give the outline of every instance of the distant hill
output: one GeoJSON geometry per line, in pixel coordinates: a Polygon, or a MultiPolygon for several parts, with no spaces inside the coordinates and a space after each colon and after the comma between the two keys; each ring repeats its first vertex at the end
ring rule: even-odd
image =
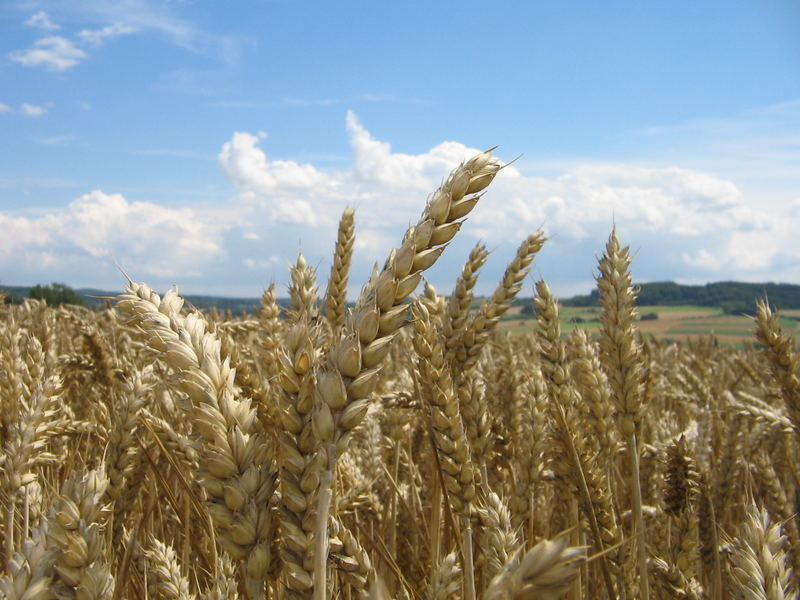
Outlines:
{"type": "MultiPolygon", "coordinates": [[[[756,300],[767,296],[770,303],[780,309],[800,309],[800,285],[780,283],[719,282],[702,285],[683,285],[672,282],[653,282],[639,284],[638,306],[657,305],[691,305],[717,307],[729,313],[754,313],[756,300]]],[[[239,298],[202,295],[184,295],[187,301],[199,309],[208,310],[214,307],[221,311],[231,310],[235,315],[244,312],[255,312],[260,306],[260,298],[239,298]]],[[[89,308],[102,308],[105,302],[104,297],[114,297],[120,293],[89,288],[75,289],[89,308]]],[[[560,300],[563,305],[579,307],[598,305],[598,291],[594,290],[588,295],[580,295],[560,300]]],[[[31,286],[0,286],[0,290],[4,291],[16,302],[28,296],[31,286]]],[[[526,306],[532,301],[528,298],[516,298],[515,305],[526,306]]],[[[283,306],[289,303],[287,298],[277,300],[283,306]]],[[[476,298],[474,304],[478,304],[481,299],[476,298]]]]}
{"type": "MultiPolygon", "coordinates": [[[[203,310],[209,310],[214,307],[221,311],[231,310],[235,315],[244,312],[255,312],[260,306],[260,298],[252,298],[219,297],[203,295],[182,295],[186,301],[196,307],[203,310]]],[[[115,297],[120,293],[90,288],[75,289],[78,295],[82,297],[87,307],[95,309],[103,308],[106,297],[115,297]]],[[[29,295],[31,286],[6,286],[0,285],[0,291],[4,291],[11,297],[12,301],[20,301],[29,295]]],[[[288,303],[288,299],[279,299],[278,302],[283,305],[288,303]]]]}
{"type": "MultiPolygon", "coordinates": [[[[717,307],[729,313],[754,313],[756,301],[766,296],[771,304],[779,309],[800,309],[800,285],[780,283],[719,282],[702,285],[683,285],[672,282],[651,282],[640,284],[637,304],[641,306],[654,305],[689,305],[717,307]]],[[[593,290],[589,295],[577,296],[560,301],[566,306],[597,306],[599,298],[597,290],[593,290]]]]}

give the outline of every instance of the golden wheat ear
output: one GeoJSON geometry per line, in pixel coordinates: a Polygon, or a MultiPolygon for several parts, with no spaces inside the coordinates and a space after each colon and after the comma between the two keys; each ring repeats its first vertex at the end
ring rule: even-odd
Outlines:
{"type": "Polygon", "coordinates": [[[341,330],[345,322],[347,287],[355,237],[355,210],[348,208],[343,211],[339,224],[333,262],[325,296],[325,315],[333,331],[337,333],[341,330]]]}
{"type": "Polygon", "coordinates": [[[552,540],[542,540],[522,556],[520,550],[504,567],[503,571],[492,580],[484,596],[484,600],[532,600],[536,599],[557,600],[566,594],[587,559],[585,547],[569,546],[569,539],[566,534],[552,540]]]}

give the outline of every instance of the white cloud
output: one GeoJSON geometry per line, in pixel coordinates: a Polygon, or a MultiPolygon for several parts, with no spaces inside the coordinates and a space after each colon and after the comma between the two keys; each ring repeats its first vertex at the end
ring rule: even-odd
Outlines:
{"type": "Polygon", "coordinates": [[[53,31],[61,29],[61,27],[52,21],[49,15],[44,11],[38,11],[25,21],[26,25],[46,31],[53,31]]]}
{"type": "Polygon", "coordinates": [[[74,66],[87,57],[86,53],[75,45],[69,40],[60,36],[49,36],[36,41],[33,47],[28,49],[15,51],[9,54],[10,59],[27,67],[42,66],[49,70],[58,71],[64,71],[74,66]]]}
{"type": "Polygon", "coordinates": [[[23,114],[33,117],[37,117],[41,116],[45,114],[46,110],[45,108],[37,105],[33,105],[28,103],[23,103],[21,106],[21,110],[23,114]]]}
{"type": "Polygon", "coordinates": [[[283,160],[269,161],[265,153],[256,144],[265,137],[264,133],[255,134],[236,132],[230,141],[224,144],[218,157],[221,167],[229,179],[240,191],[243,199],[263,206],[270,211],[275,221],[301,224],[318,225],[325,221],[325,215],[316,211],[314,206],[323,194],[334,192],[337,183],[336,179],[318,170],[312,165],[283,160]]]}
{"type": "Polygon", "coordinates": [[[83,42],[91,45],[98,46],[105,42],[106,40],[125,35],[134,33],[137,29],[131,26],[117,23],[97,29],[85,29],[78,32],[77,37],[83,42]]]}
{"type": "MultiPolygon", "coordinates": [[[[491,245],[510,246],[542,226],[552,238],[547,252],[558,254],[581,252],[584,262],[570,267],[583,269],[577,272],[551,267],[543,272],[568,288],[576,281],[585,281],[614,223],[625,239],[637,249],[643,262],[636,271],[643,279],[691,277],[722,278],[791,278],[797,269],[780,266],[800,261],[800,251],[791,244],[792,234],[800,225],[799,214],[779,215],[761,209],[730,180],[710,172],[678,166],[648,167],[632,164],[574,164],[553,177],[530,176],[514,166],[503,169],[454,244],[454,252],[464,252],[475,238],[483,238],[491,245]]],[[[349,111],[346,123],[353,155],[351,168],[337,171],[321,170],[314,165],[270,159],[259,146],[266,136],[237,132],[218,155],[222,169],[239,191],[240,200],[275,223],[295,223],[323,230],[333,229],[343,207],[357,206],[358,237],[357,248],[372,255],[369,260],[382,260],[382,254],[396,243],[406,226],[417,217],[426,197],[455,165],[477,151],[457,142],[445,142],[419,154],[394,153],[389,143],[377,139],[349,111]]]]}
{"type": "Polygon", "coordinates": [[[55,135],[53,136],[39,138],[38,142],[46,146],[67,147],[72,147],[78,145],[76,138],[70,135],[55,135]]]}
{"type": "MultiPolygon", "coordinates": [[[[227,203],[213,207],[169,207],[147,202],[130,202],[121,196],[96,191],[79,198],[61,210],[35,216],[0,213],[0,231],[9,232],[0,239],[0,267],[9,283],[20,272],[38,273],[33,281],[54,279],[42,273],[94,275],[96,264],[109,264],[113,255],[136,277],[147,277],[152,284],[191,283],[200,291],[229,290],[254,295],[271,277],[285,283],[287,266],[299,249],[318,270],[323,285],[334,243],[338,218],[346,206],[356,207],[356,250],[352,283],[356,290],[366,279],[373,263],[382,261],[423,208],[426,199],[453,167],[477,151],[457,142],[445,142],[418,154],[399,154],[373,135],[350,113],[345,120],[353,155],[349,167],[325,170],[317,164],[267,156],[265,133],[236,132],[219,150],[219,165],[237,192],[227,203]]],[[[653,166],[587,163],[570,165],[547,177],[531,175],[531,168],[514,165],[502,170],[428,278],[440,291],[447,292],[471,246],[481,237],[494,251],[477,287],[484,294],[494,287],[520,239],[543,226],[550,238],[536,264],[533,275],[545,277],[559,295],[584,291],[613,224],[634,252],[633,272],[637,280],[800,280],[800,249],[794,241],[800,226],[800,199],[778,210],[765,210],[734,182],[713,172],[671,165],[653,166]]]]}
{"type": "Polygon", "coordinates": [[[247,269],[261,271],[274,269],[284,261],[280,257],[272,256],[270,258],[264,259],[248,257],[242,258],[242,263],[247,269]]]}
{"type": "Polygon", "coordinates": [[[251,187],[258,193],[266,194],[281,190],[302,189],[313,189],[326,184],[330,179],[310,164],[299,164],[293,161],[268,161],[264,152],[257,147],[258,141],[267,136],[262,132],[256,135],[246,133],[236,132],[230,141],[223,144],[219,159],[225,171],[234,182],[251,187]]]}
{"type": "Polygon", "coordinates": [[[598,226],[606,228],[612,222],[634,225],[638,230],[693,237],[724,229],[732,230],[768,227],[769,216],[747,206],[741,193],[733,183],[710,174],[679,167],[647,168],[631,165],[588,165],[575,167],[570,171],[554,178],[524,177],[499,177],[493,187],[505,200],[493,210],[476,215],[475,220],[482,225],[495,225],[486,231],[489,237],[500,232],[498,218],[504,225],[504,229],[524,227],[534,222],[546,224],[548,228],[578,240],[585,237],[598,226]]]}
{"type": "Polygon", "coordinates": [[[0,114],[5,113],[17,113],[32,117],[38,117],[43,115],[48,111],[45,107],[28,103],[21,104],[17,112],[11,106],[0,103],[0,114]]]}
{"type": "Polygon", "coordinates": [[[420,155],[411,155],[392,152],[390,143],[376,140],[361,124],[353,112],[348,110],[346,122],[355,159],[354,170],[362,180],[396,187],[421,188],[428,189],[430,182],[463,159],[466,148],[463,144],[452,142],[445,142],[420,155]]]}
{"type": "Polygon", "coordinates": [[[698,169],[711,172],[736,181],[737,187],[752,199],[757,198],[766,209],[779,209],[791,200],[800,185],[800,127],[800,98],[764,106],[756,107],[732,113],[667,125],[657,125],[630,132],[626,137],[633,142],[643,142],[640,147],[651,161],[691,164],[698,169]]]}
{"type": "Polygon", "coordinates": [[[355,115],[349,111],[346,122],[353,154],[353,168],[346,170],[323,170],[312,164],[286,160],[271,160],[259,146],[267,138],[265,133],[236,132],[223,146],[218,158],[223,171],[238,190],[240,199],[252,207],[264,211],[273,222],[302,224],[318,228],[334,227],[345,206],[358,206],[363,225],[383,232],[409,222],[423,205],[426,195],[433,190],[453,166],[476,152],[460,143],[445,142],[422,154],[412,155],[393,153],[389,144],[376,140],[358,121],[355,115]]]}
{"type": "Polygon", "coordinates": [[[209,263],[224,257],[223,236],[228,227],[218,216],[187,208],[170,208],[147,202],[128,202],[121,194],[109,194],[96,190],[72,201],[63,209],[38,216],[19,216],[0,212],[0,229],[6,233],[0,238],[0,264],[5,272],[23,270],[32,273],[49,272],[75,274],[88,268],[93,273],[112,270],[115,261],[141,275],[189,278],[195,276],[209,263]]]}
{"type": "MultiPolygon", "coordinates": [[[[89,56],[80,46],[99,47],[108,40],[124,35],[133,33],[138,29],[131,25],[116,22],[96,29],[83,29],[75,35],[74,41],[63,36],[51,35],[37,40],[31,48],[12,52],[8,55],[10,59],[27,67],[35,67],[40,66],[53,71],[64,71],[70,69],[89,56]]],[[[48,32],[60,29],[50,18],[47,12],[39,11],[26,21],[26,24],[48,32]]]]}
{"type": "Polygon", "coordinates": [[[38,0],[37,4],[47,8],[53,14],[60,18],[97,27],[96,31],[117,27],[131,28],[140,32],[154,35],[173,45],[194,53],[215,58],[229,64],[237,64],[244,48],[253,43],[241,36],[205,30],[180,14],[176,7],[178,3],[153,0],[127,0],[119,2],[111,2],[107,0],[82,0],[78,2],[63,2],[63,0],[38,0]]]}

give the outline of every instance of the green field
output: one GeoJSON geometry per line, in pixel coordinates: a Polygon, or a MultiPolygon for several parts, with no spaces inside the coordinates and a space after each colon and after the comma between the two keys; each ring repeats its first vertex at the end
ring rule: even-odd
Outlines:
{"type": "MultiPolygon", "coordinates": [[[[745,315],[734,315],[726,314],[719,308],[686,305],[682,306],[642,306],[638,308],[640,316],[655,313],[658,319],[640,321],[637,325],[641,333],[651,335],[657,339],[671,339],[677,341],[682,341],[710,335],[717,336],[723,343],[738,344],[747,341],[755,341],[753,319],[745,315]]],[[[576,307],[561,307],[560,312],[562,332],[566,334],[576,327],[594,332],[600,328],[598,308],[576,307]]],[[[512,309],[501,324],[501,329],[511,332],[520,333],[532,331],[536,322],[531,318],[525,318],[520,313],[520,308],[512,309]]],[[[789,310],[782,314],[780,321],[781,326],[784,331],[800,339],[800,310],[789,310]]]]}

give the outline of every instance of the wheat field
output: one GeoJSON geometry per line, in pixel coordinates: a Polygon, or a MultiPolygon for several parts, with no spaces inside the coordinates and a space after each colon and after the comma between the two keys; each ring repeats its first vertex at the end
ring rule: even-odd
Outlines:
{"type": "Polygon", "coordinates": [[[162,296],[133,280],[102,312],[30,301],[0,309],[0,413],[1,599],[353,599],[454,600],[730,598],[777,600],[797,597],[800,538],[797,514],[800,365],[792,338],[781,332],[776,312],[765,302],[758,304],[752,342],[737,350],[705,337],[685,346],[655,342],[639,336],[629,251],[612,231],[597,267],[602,326],[595,337],[580,329],[560,331],[558,302],[544,281],[535,283],[536,333],[504,336],[496,324],[525,285],[535,256],[547,241],[540,231],[523,240],[491,297],[472,312],[473,289],[489,251],[480,243],[470,252],[448,298],[441,296],[423,280],[501,167],[489,151],[460,164],[430,197],[421,216],[348,308],[346,293],[355,233],[355,214],[347,209],[342,216],[327,286],[318,293],[317,275],[301,256],[291,268],[288,307],[280,309],[274,285],[264,292],[259,314],[247,317],[194,311],[173,288],[162,296]]]}

